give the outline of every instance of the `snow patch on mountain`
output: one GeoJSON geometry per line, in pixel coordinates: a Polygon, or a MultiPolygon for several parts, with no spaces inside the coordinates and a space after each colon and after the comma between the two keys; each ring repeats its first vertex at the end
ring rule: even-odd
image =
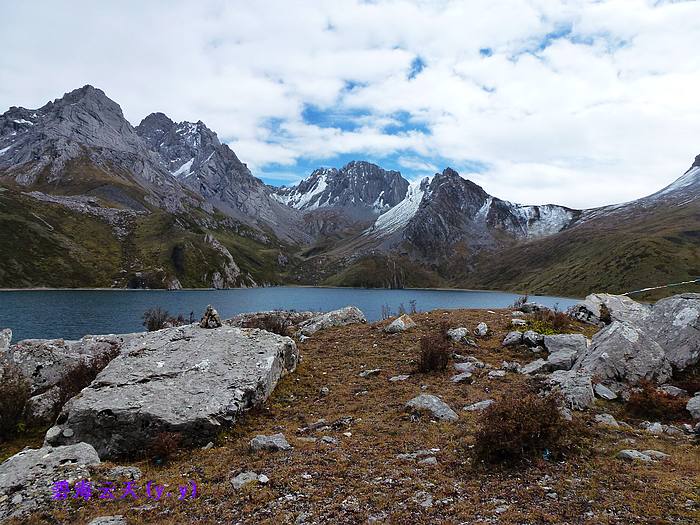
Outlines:
{"type": "Polygon", "coordinates": [[[190,171],[192,166],[195,159],[193,158],[183,164],[176,170],[172,174],[173,176],[178,177],[186,177],[190,175],[190,171]]]}
{"type": "Polygon", "coordinates": [[[424,179],[410,183],[406,197],[395,206],[388,211],[378,217],[374,224],[364,232],[365,234],[378,233],[388,235],[397,231],[405,227],[414,216],[418,210],[431,179],[429,176],[424,179]]]}
{"type": "Polygon", "coordinates": [[[529,238],[551,235],[560,231],[572,221],[574,216],[572,211],[560,206],[552,205],[531,206],[523,205],[511,204],[511,210],[513,214],[519,217],[524,229],[523,234],[529,238]]]}

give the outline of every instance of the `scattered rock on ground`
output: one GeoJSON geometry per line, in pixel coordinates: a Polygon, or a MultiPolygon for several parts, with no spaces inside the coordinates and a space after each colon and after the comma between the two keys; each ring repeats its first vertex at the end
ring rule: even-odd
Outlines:
{"type": "Polygon", "coordinates": [[[616,457],[623,460],[632,461],[636,461],[649,462],[653,461],[652,457],[644,453],[634,450],[628,449],[624,449],[617,453],[616,457]]]}
{"type": "Polygon", "coordinates": [[[520,369],[520,373],[528,375],[536,374],[545,372],[549,370],[548,363],[543,359],[538,359],[525,365],[520,369]]]}
{"type": "Polygon", "coordinates": [[[310,336],[320,330],[338,326],[343,326],[347,325],[367,322],[366,318],[362,311],[356,307],[352,306],[348,306],[334,311],[328,312],[312,318],[300,324],[301,332],[303,336],[310,336]]]}
{"type": "Polygon", "coordinates": [[[515,318],[511,320],[511,326],[516,327],[522,327],[527,326],[527,322],[523,319],[515,318]]]}
{"type": "Polygon", "coordinates": [[[359,377],[366,378],[379,375],[381,373],[381,369],[369,369],[363,371],[359,373],[359,377]]]}
{"type": "Polygon", "coordinates": [[[139,480],[142,476],[142,471],[138,467],[132,466],[117,466],[110,469],[106,472],[107,477],[111,479],[116,479],[139,480]]]}
{"type": "Polygon", "coordinates": [[[257,451],[263,450],[270,451],[286,451],[292,449],[292,447],[287,441],[285,437],[281,432],[270,436],[262,435],[257,435],[250,441],[249,445],[252,450],[257,451]]]}
{"type": "Polygon", "coordinates": [[[658,387],[658,390],[667,394],[673,397],[684,397],[688,396],[688,392],[685,390],[669,384],[665,384],[658,387]]]}
{"type": "Polygon", "coordinates": [[[686,407],[687,411],[688,411],[694,420],[700,420],[700,392],[696,392],[694,397],[693,397],[687,402],[686,407]]]}
{"type": "Polygon", "coordinates": [[[435,418],[445,421],[454,421],[458,419],[458,414],[445,403],[441,399],[436,396],[428,394],[421,394],[406,403],[406,409],[413,412],[428,412],[435,418]]]}
{"type": "Polygon", "coordinates": [[[446,334],[452,341],[459,343],[465,344],[471,346],[476,346],[475,341],[471,337],[470,333],[468,329],[464,327],[457,327],[459,328],[454,328],[447,331],[446,334]]]}
{"type": "Polygon", "coordinates": [[[396,333],[403,332],[410,329],[415,327],[416,324],[409,315],[403,314],[388,325],[383,329],[387,333],[396,333]]]}
{"type": "Polygon", "coordinates": [[[391,382],[395,382],[404,381],[410,378],[410,375],[406,374],[401,374],[403,375],[392,376],[394,377],[389,378],[390,383],[391,382]]]}
{"type": "Polygon", "coordinates": [[[67,444],[84,441],[93,445],[102,458],[118,457],[149,446],[153,438],[161,432],[176,432],[182,435],[182,445],[202,445],[213,439],[224,427],[235,422],[242,412],[265,401],[281,377],[297,368],[298,352],[293,340],[263,330],[226,327],[204,330],[194,324],[142,334],[124,347],[120,356],[111,362],[82,393],[68,402],[57,419],[57,426],[48,430],[46,438],[48,444],[67,444]]]}
{"type": "Polygon", "coordinates": [[[482,411],[493,405],[495,401],[491,399],[480,401],[464,407],[463,410],[468,411],[482,411]]]}
{"type": "Polygon", "coordinates": [[[614,400],[618,397],[616,393],[609,388],[600,383],[596,383],[594,386],[594,393],[599,397],[605,400],[614,400]]]}
{"type": "Polygon", "coordinates": [[[542,345],[544,341],[544,336],[541,334],[532,330],[527,330],[529,331],[524,332],[522,336],[522,340],[525,345],[532,347],[536,347],[542,345]]]}
{"type": "Polygon", "coordinates": [[[620,426],[617,421],[612,415],[605,413],[596,415],[594,419],[597,423],[617,428],[621,427],[620,426]]]}
{"type": "Polygon", "coordinates": [[[487,324],[483,322],[480,322],[477,326],[474,332],[477,336],[483,337],[487,335],[489,329],[488,328],[487,324]]]}
{"type": "Polygon", "coordinates": [[[469,383],[473,382],[473,376],[471,372],[462,372],[462,373],[455,375],[451,377],[451,381],[454,383],[465,383],[463,382],[469,383]]]}
{"type": "Polygon", "coordinates": [[[514,345],[521,344],[523,339],[523,332],[513,331],[507,334],[501,345],[505,347],[514,345]]]}
{"type": "Polygon", "coordinates": [[[665,460],[670,458],[671,456],[668,454],[659,451],[653,450],[645,450],[641,453],[645,454],[655,460],[665,460]]]}
{"type": "Polygon", "coordinates": [[[238,474],[231,480],[231,484],[235,490],[239,490],[249,483],[259,483],[264,484],[268,482],[269,478],[265,475],[256,473],[252,471],[247,471],[238,474]]]}
{"type": "Polygon", "coordinates": [[[90,477],[89,466],[99,464],[100,460],[94,448],[86,443],[78,443],[69,446],[55,447],[45,446],[39,449],[26,449],[11,457],[0,465],[0,522],[12,517],[20,518],[31,512],[38,511],[53,504],[50,495],[54,482],[61,480],[76,480],[90,477]],[[2,496],[8,496],[3,502],[2,496]]]}
{"type": "Polygon", "coordinates": [[[111,515],[109,516],[104,516],[95,518],[88,523],[88,525],[127,525],[128,523],[126,519],[123,515],[111,515]]]}

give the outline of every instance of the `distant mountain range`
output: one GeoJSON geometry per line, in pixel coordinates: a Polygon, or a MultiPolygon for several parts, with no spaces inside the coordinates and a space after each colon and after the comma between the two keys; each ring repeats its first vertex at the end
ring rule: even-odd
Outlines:
{"type": "Polygon", "coordinates": [[[576,210],[552,204],[527,206],[500,200],[449,168],[411,184],[400,174],[360,160],[339,168],[319,168],[293,187],[272,188],[253,176],[247,166],[203,123],[175,122],[161,112],[149,115],[135,128],[124,118],[120,107],[100,90],[87,85],[35,110],[11,107],[0,119],[0,287],[147,287],[154,288],[255,286],[288,283],[385,287],[448,286],[509,289],[539,293],[582,295],[592,290],[617,292],[700,277],[700,155],[681,178],[656,194],[629,203],[587,210],[576,210]]]}

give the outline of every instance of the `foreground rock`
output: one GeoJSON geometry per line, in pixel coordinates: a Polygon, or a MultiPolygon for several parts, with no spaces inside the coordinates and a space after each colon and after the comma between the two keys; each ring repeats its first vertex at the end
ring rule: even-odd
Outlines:
{"type": "Polygon", "coordinates": [[[437,396],[426,394],[422,394],[409,401],[406,405],[406,410],[416,413],[425,412],[429,413],[434,417],[440,420],[447,421],[454,421],[458,419],[458,414],[439,398],[437,396]]]}
{"type": "Polygon", "coordinates": [[[285,437],[281,432],[270,436],[258,435],[251,440],[249,444],[251,449],[255,451],[265,450],[266,451],[284,451],[291,450],[292,446],[287,441],[285,437]]]}
{"type": "Polygon", "coordinates": [[[338,310],[325,313],[310,319],[300,324],[301,334],[308,337],[320,330],[338,326],[343,326],[347,325],[367,322],[366,318],[361,310],[353,306],[348,306],[338,310]]]}
{"type": "Polygon", "coordinates": [[[385,333],[396,333],[403,332],[410,329],[415,327],[416,323],[412,319],[411,317],[406,314],[399,317],[391,323],[384,328],[385,333]]]}
{"type": "Polygon", "coordinates": [[[690,399],[686,405],[686,408],[692,417],[692,418],[696,420],[700,420],[700,392],[697,392],[694,397],[690,399]]]}
{"type": "Polygon", "coordinates": [[[62,397],[60,387],[55,386],[41,394],[34,396],[27,400],[24,410],[24,417],[27,424],[34,426],[47,426],[51,424],[60,411],[62,397]]]}
{"type": "Polygon", "coordinates": [[[85,442],[68,446],[56,447],[45,446],[39,449],[27,449],[11,457],[0,465],[0,522],[12,517],[21,518],[30,513],[49,506],[53,503],[51,496],[54,482],[62,480],[73,481],[90,477],[88,466],[99,464],[100,460],[94,448],[85,442]]]}
{"type": "Polygon", "coordinates": [[[46,442],[53,445],[74,443],[82,441],[92,444],[102,459],[121,456],[149,447],[156,435],[162,432],[180,432],[183,445],[202,445],[212,440],[222,428],[235,422],[242,412],[265,401],[281,377],[296,368],[298,357],[297,347],[291,339],[261,330],[226,327],[204,330],[193,324],[140,335],[123,348],[121,355],[111,362],[82,393],[68,402],[57,419],[57,425],[47,432],[46,442]]]}
{"type": "Polygon", "coordinates": [[[5,354],[8,360],[15,363],[31,384],[31,394],[37,394],[43,392],[58,384],[77,366],[82,363],[90,365],[101,362],[103,366],[118,353],[124,344],[136,337],[136,334],[119,335],[86,336],[77,341],[33,339],[23,340],[12,346],[5,354]]]}

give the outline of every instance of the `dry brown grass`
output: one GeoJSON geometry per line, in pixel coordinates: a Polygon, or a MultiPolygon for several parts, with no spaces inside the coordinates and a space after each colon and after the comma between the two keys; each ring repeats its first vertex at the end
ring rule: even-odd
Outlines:
{"type": "Polygon", "coordinates": [[[641,380],[637,386],[638,389],[632,392],[628,401],[625,406],[626,411],[632,416],[638,418],[653,421],[659,421],[670,422],[688,419],[688,413],[686,409],[687,398],[681,397],[674,397],[662,391],[658,390],[655,384],[647,380],[641,380]]]}
{"type": "MultiPolygon", "coordinates": [[[[642,523],[698,523],[698,510],[686,506],[686,500],[698,497],[699,448],[682,439],[653,437],[641,431],[601,430],[585,443],[589,453],[573,455],[562,462],[539,459],[517,470],[476,469],[462,445],[472,446],[480,415],[460,410],[462,406],[488,398],[499,399],[525,381],[522,376],[510,373],[502,379],[487,379],[487,370],[476,371],[474,384],[451,384],[450,374],[414,374],[422,337],[440,329],[441,322],[473,328],[482,320],[495,332],[492,338],[479,341],[480,348],[453,346],[459,353],[470,354],[497,368],[503,360],[533,360],[522,349],[500,349],[500,340],[510,328],[510,312],[465,310],[446,314],[441,311],[412,315],[418,327],[402,334],[388,335],[381,331],[386,322],[325,330],[299,345],[303,359],[295,373],[284,377],[264,408],[247,415],[232,430],[221,434],[213,449],[179,451],[165,467],[156,467],[146,460],[135,463],[144,471],[144,478],[176,487],[188,478],[197,481],[201,496],[193,501],[129,502],[124,500],[57,503],[48,517],[34,516],[37,523],[84,523],[99,515],[124,514],[130,523],[194,523],[293,524],[302,512],[309,512],[311,523],[353,524],[366,523],[369,516],[385,516],[383,523],[409,524],[496,523],[505,524],[540,523],[601,524],[642,523]],[[405,402],[423,392],[437,394],[461,416],[458,423],[413,422],[403,411],[405,402]],[[643,465],[628,464],[613,458],[618,449],[627,448],[652,448],[673,454],[669,461],[643,465]],[[295,449],[286,453],[252,453],[247,444],[254,435],[283,432],[295,449]],[[242,470],[253,470],[271,477],[268,485],[234,492],[228,480],[242,470]],[[425,466],[397,459],[397,454],[436,447],[437,466],[425,466]],[[434,506],[425,509],[413,500],[420,490],[432,494],[434,506]],[[322,418],[335,427],[302,433],[300,429],[322,418]],[[325,435],[339,439],[338,446],[300,439],[325,435]],[[381,368],[381,375],[363,379],[357,373],[366,368],[381,368]],[[389,376],[412,374],[407,381],[388,382],[389,376]],[[325,385],[330,393],[322,398],[318,392],[325,385]],[[503,513],[494,512],[500,505],[509,505],[503,513]],[[556,500],[546,494],[556,492],[556,500]]],[[[587,421],[589,414],[575,414],[576,419],[587,421]]]]}

